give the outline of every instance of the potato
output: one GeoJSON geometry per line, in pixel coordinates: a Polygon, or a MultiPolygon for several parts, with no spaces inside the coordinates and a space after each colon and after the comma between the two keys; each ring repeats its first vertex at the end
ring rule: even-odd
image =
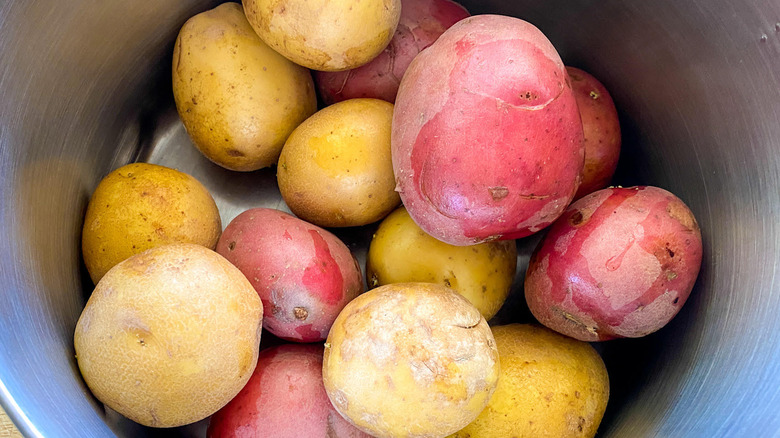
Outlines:
{"type": "Polygon", "coordinates": [[[349,438],[370,438],[341,417],[334,409],[326,394],[322,379],[323,348],[319,345],[292,345],[288,344],[261,351],[254,373],[246,385],[234,399],[211,417],[207,434],[209,438],[234,437],[277,438],[328,437],[349,438]]]}
{"type": "Polygon", "coordinates": [[[428,437],[443,437],[464,427],[482,411],[494,391],[499,373],[498,355],[491,331],[483,317],[466,299],[444,286],[427,283],[401,283],[379,287],[366,293],[349,303],[337,318],[326,341],[323,368],[323,379],[327,393],[335,408],[347,419],[364,431],[379,438],[428,437]]]}
{"type": "Polygon", "coordinates": [[[470,15],[465,8],[450,0],[402,0],[400,21],[393,37],[388,46],[375,58],[368,63],[354,69],[336,72],[314,71],[313,76],[320,96],[327,105],[353,98],[376,98],[394,102],[401,79],[412,60],[418,53],[430,45],[448,28],[458,21],[470,15]]]}
{"type": "Polygon", "coordinates": [[[296,129],[285,144],[279,160],[277,179],[282,197],[293,213],[306,221],[325,227],[341,227],[365,225],[382,219],[400,203],[399,195],[394,191],[395,185],[390,155],[390,133],[393,105],[377,99],[352,99],[325,108],[308,119],[296,129]]]}
{"type": "Polygon", "coordinates": [[[248,20],[259,36],[272,48],[297,64],[316,70],[332,71],[350,69],[366,63],[378,55],[390,42],[400,18],[401,8],[400,0],[319,0],[298,1],[284,0],[244,0],[244,7],[248,20]]]}
{"type": "Polygon", "coordinates": [[[364,287],[360,268],[347,246],[330,232],[278,210],[263,208],[254,208],[239,214],[226,228],[217,245],[217,251],[242,271],[254,286],[268,312],[263,323],[265,328],[275,335],[284,339],[299,342],[315,342],[324,340],[334,320],[343,307],[362,292],[364,287]]]}
{"type": "Polygon", "coordinates": [[[552,45],[536,27],[517,18],[491,15],[479,15],[461,20],[442,34],[437,41],[415,58],[401,81],[393,119],[392,156],[394,170],[402,201],[417,224],[428,233],[442,241],[455,245],[468,245],[498,239],[515,239],[529,235],[552,223],[566,208],[577,189],[583,164],[583,136],[579,113],[560,58],[552,45]]]}
{"type": "Polygon", "coordinates": [[[263,43],[248,23],[240,5],[230,2],[192,17],[182,27],[175,43],[172,72],[174,97],[180,117],[195,146],[210,160],[225,168],[238,171],[252,171],[275,164],[285,140],[296,126],[316,111],[316,97],[310,72],[288,60],[263,43]]]}
{"type": "Polygon", "coordinates": [[[473,422],[451,438],[590,438],[594,437],[605,411],[609,395],[609,380],[606,368],[600,356],[589,344],[566,337],[544,328],[533,325],[512,324],[492,328],[500,357],[501,372],[497,388],[487,407],[473,422]]]}
{"type": "Polygon", "coordinates": [[[126,258],[155,246],[172,243],[194,243],[213,249],[221,233],[221,220],[215,201],[205,187],[190,175],[162,166],[145,163],[134,163],[119,168],[110,173],[100,182],[92,195],[86,211],[82,235],[82,251],[85,264],[93,282],[97,283],[109,269],[126,258]]]}
{"type": "Polygon", "coordinates": [[[449,245],[428,235],[414,223],[405,208],[401,207],[384,219],[373,237],[369,247],[367,259],[367,275],[369,288],[387,284],[409,282],[428,282],[441,284],[454,290],[466,298],[488,320],[498,312],[507,297],[515,274],[517,262],[517,249],[515,241],[495,241],[467,247],[449,245]]]}
{"type": "Polygon", "coordinates": [[[640,337],[659,330],[674,317],[688,298],[699,272],[702,256],[701,232],[692,212],[680,199],[663,189],[648,185],[629,188],[608,188],[593,193],[573,203],[551,228],[532,254],[525,278],[525,296],[531,312],[544,325],[563,334],[585,341],[596,341],[624,337],[640,337]]]}
{"type": "Polygon", "coordinates": [[[251,285],[239,270],[212,250],[193,244],[170,244],[156,247],[135,255],[112,268],[100,281],[89,299],[76,325],[74,343],[79,368],[88,387],[99,400],[133,421],[152,427],[172,427],[196,422],[216,412],[238,393],[250,377],[257,362],[263,310],[261,302],[251,285]]]}
{"type": "Polygon", "coordinates": [[[609,93],[602,83],[585,71],[567,65],[566,70],[568,74],[581,117],[584,132],[585,158],[581,183],[575,195],[575,200],[607,186],[616,170],[618,163],[621,145],[621,131],[617,111],[609,93]]]}

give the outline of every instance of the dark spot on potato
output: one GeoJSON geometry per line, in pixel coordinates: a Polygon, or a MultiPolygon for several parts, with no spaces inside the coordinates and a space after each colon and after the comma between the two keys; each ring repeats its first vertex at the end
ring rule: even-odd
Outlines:
{"type": "Polygon", "coordinates": [[[235,249],[236,243],[235,241],[231,241],[228,245],[228,249],[231,251],[235,249]]]}
{"type": "Polygon", "coordinates": [[[492,198],[494,201],[498,201],[508,196],[509,192],[507,187],[501,186],[497,186],[495,187],[491,187],[488,189],[490,193],[492,198]]]}
{"type": "Polygon", "coordinates": [[[595,100],[599,99],[600,95],[597,91],[594,90],[589,93],[589,94],[592,99],[595,100]]]}
{"type": "Polygon", "coordinates": [[[579,399],[580,397],[580,393],[579,391],[575,391],[574,396],[575,394],[575,398],[579,399]]]}
{"type": "Polygon", "coordinates": [[[583,220],[583,215],[580,211],[576,211],[575,213],[571,215],[569,221],[572,226],[576,226],[581,224],[583,220]]]}
{"type": "MultiPolygon", "coordinates": [[[[229,149],[226,154],[232,157],[243,157],[246,155],[242,152],[234,149],[229,149]]],[[[228,141],[227,139],[224,140],[228,141]]]]}
{"type": "Polygon", "coordinates": [[[193,104],[193,105],[197,105],[198,104],[195,96],[193,96],[191,100],[193,104]]]}
{"type": "Polygon", "coordinates": [[[673,300],[673,304],[677,304],[679,301],[679,297],[677,297],[673,300]]]}
{"type": "Polygon", "coordinates": [[[579,418],[578,427],[578,431],[581,432],[583,431],[583,428],[585,424],[585,418],[581,416],[579,418]]]}
{"type": "Polygon", "coordinates": [[[307,319],[308,315],[308,311],[306,308],[302,307],[295,307],[293,311],[294,317],[298,320],[303,321],[307,319]]]}
{"type": "Polygon", "coordinates": [[[673,258],[675,254],[671,249],[667,247],[666,250],[670,258],[673,258]]]}
{"type": "Polygon", "coordinates": [[[370,276],[369,283],[370,288],[374,288],[379,286],[379,280],[376,274],[372,272],[370,276]]]}

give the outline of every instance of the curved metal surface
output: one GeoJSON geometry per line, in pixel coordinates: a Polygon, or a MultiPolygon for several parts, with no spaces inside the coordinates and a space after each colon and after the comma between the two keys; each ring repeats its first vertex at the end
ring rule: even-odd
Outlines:
{"type": "MultiPolygon", "coordinates": [[[[534,23],[552,39],[566,63],[590,71],[607,85],[621,113],[625,150],[616,184],[648,183],[667,188],[687,202],[699,219],[705,240],[705,259],[696,289],[679,316],[660,332],[639,340],[613,341],[597,345],[609,367],[613,394],[599,435],[609,437],[685,437],[780,436],[780,219],[780,4],[775,0],[659,0],[652,2],[605,0],[462,1],[473,13],[494,12],[518,16],[534,23]]],[[[225,223],[246,207],[260,205],[281,206],[271,170],[240,175],[217,168],[193,151],[172,106],[169,75],[171,46],[180,25],[191,15],[210,6],[208,1],[100,2],[37,1],[0,3],[0,240],[0,402],[26,436],[130,436],[170,434],[141,428],[106,411],[91,397],[80,379],[72,348],[72,332],[91,285],[80,263],[80,226],[88,196],[102,176],[119,165],[138,159],[175,166],[196,176],[215,193],[225,223]]],[[[517,288],[499,317],[504,321],[529,318],[517,288]]],[[[371,229],[344,230],[339,233],[360,255],[371,229]]],[[[203,436],[203,422],[174,432],[177,436],[203,436]]],[[[524,269],[534,241],[521,241],[520,270],[524,269]]]]}

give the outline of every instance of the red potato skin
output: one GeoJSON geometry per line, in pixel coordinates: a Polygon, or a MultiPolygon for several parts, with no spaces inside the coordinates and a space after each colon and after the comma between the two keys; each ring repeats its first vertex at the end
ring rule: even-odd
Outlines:
{"type": "Polygon", "coordinates": [[[533,25],[517,18],[493,15],[480,15],[461,20],[443,33],[437,41],[414,59],[402,80],[395,106],[391,138],[392,159],[398,191],[411,217],[427,233],[449,244],[464,246],[497,239],[515,239],[533,234],[553,222],[569,204],[578,186],[584,158],[583,135],[579,113],[562,61],[549,40],[533,25]]]}
{"type": "Polygon", "coordinates": [[[579,110],[583,127],[585,151],[585,158],[581,183],[575,195],[575,200],[602,188],[609,184],[617,168],[621,146],[621,133],[617,110],[609,93],[602,83],[585,71],[572,67],[567,66],[566,68],[579,110]]]}
{"type": "Polygon", "coordinates": [[[323,346],[317,345],[287,344],[260,351],[257,367],[246,385],[236,397],[211,417],[207,433],[208,438],[290,438],[313,437],[369,438],[371,437],[357,429],[341,417],[333,407],[326,393],[322,378],[323,346]]]}
{"type": "Polygon", "coordinates": [[[361,270],[348,248],[336,236],[321,228],[278,210],[263,208],[254,208],[241,213],[226,226],[215,250],[241,270],[257,291],[267,311],[263,323],[264,327],[278,337],[295,342],[319,342],[326,338],[331,325],[342,308],[350,301],[363,292],[361,270]]]}
{"type": "Polygon", "coordinates": [[[565,335],[584,341],[600,341],[625,337],[633,338],[647,335],[663,327],[675,316],[687,299],[698,275],[702,258],[701,232],[693,214],[679,198],[665,190],[648,185],[629,188],[610,188],[597,191],[573,203],[552,226],[531,257],[525,279],[525,296],[531,312],[544,325],[565,335]]]}
{"type": "Polygon", "coordinates": [[[466,9],[451,0],[402,0],[402,11],[398,27],[388,47],[369,63],[354,69],[337,72],[312,72],[322,101],[327,105],[353,98],[375,98],[394,103],[401,79],[412,60],[420,52],[429,46],[448,28],[460,20],[470,15],[466,9]]]}

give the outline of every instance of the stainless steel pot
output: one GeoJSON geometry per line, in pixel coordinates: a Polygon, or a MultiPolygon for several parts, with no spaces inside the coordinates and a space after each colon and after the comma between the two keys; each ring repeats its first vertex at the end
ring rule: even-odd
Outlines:
{"type": "MultiPolygon", "coordinates": [[[[688,203],[701,223],[705,242],[705,261],[694,294],[675,320],[660,332],[640,340],[614,341],[598,345],[610,370],[613,394],[600,434],[606,437],[780,437],[780,109],[780,3],[776,0],[661,0],[640,2],[611,0],[462,1],[474,13],[494,12],[522,17],[539,26],[557,46],[565,62],[592,72],[608,86],[621,112],[624,134],[624,152],[616,184],[648,183],[669,189],[688,203]]],[[[80,229],[87,198],[102,176],[117,166],[137,159],[177,166],[206,182],[218,199],[225,223],[242,209],[257,205],[280,206],[272,171],[236,175],[218,168],[195,154],[177,118],[170,91],[170,58],[176,33],[186,18],[211,6],[208,1],[101,2],[32,0],[0,3],[0,315],[0,401],[26,436],[203,435],[203,423],[176,431],[143,429],[107,411],[90,396],[78,373],[72,345],[74,325],[92,287],[80,261],[80,229]]],[[[501,318],[527,320],[519,288],[501,318]]],[[[370,229],[343,234],[359,254],[370,229]]],[[[533,240],[521,242],[521,271],[533,240]]]]}

